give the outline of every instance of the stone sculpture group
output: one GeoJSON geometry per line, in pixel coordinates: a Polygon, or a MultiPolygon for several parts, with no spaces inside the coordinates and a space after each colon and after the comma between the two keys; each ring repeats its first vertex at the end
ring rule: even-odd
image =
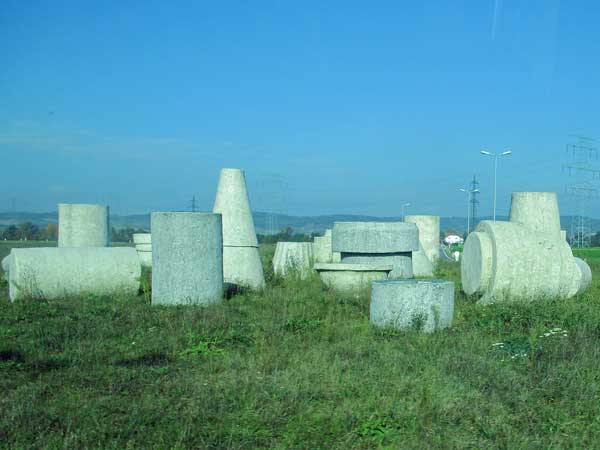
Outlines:
{"type": "MultiPolygon", "coordinates": [[[[16,248],[1,263],[9,284],[9,294],[12,301],[27,297],[53,299],[91,293],[97,295],[129,295],[138,293],[142,268],[152,268],[152,303],[158,305],[209,305],[222,301],[224,286],[234,285],[251,289],[263,289],[265,281],[244,173],[241,169],[221,169],[213,210],[209,213],[183,212],[155,212],[151,214],[151,233],[134,234],[134,248],[110,246],[109,207],[101,205],[58,204],[59,238],[57,248],[16,248]]],[[[332,289],[351,295],[371,288],[371,320],[374,325],[402,329],[415,327],[427,333],[451,326],[454,307],[454,283],[431,279],[439,259],[440,218],[436,216],[407,216],[404,222],[339,222],[312,242],[278,242],[273,260],[274,273],[280,276],[297,275],[303,280],[315,273],[332,289]]],[[[509,222],[483,221],[467,238],[461,263],[462,285],[465,294],[478,296],[481,303],[527,299],[535,297],[568,298],[585,291],[591,283],[591,271],[585,261],[574,257],[561,229],[556,193],[517,192],[513,194],[509,222]]]]}

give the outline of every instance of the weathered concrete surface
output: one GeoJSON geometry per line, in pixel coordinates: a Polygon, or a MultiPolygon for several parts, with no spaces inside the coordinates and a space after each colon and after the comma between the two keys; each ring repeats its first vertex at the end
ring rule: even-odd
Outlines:
{"type": "Polygon", "coordinates": [[[110,244],[109,206],[89,204],[58,204],[58,247],[106,247],[110,244]]]}
{"type": "Polygon", "coordinates": [[[454,283],[442,280],[385,280],[372,282],[372,288],[370,310],[370,319],[373,324],[380,327],[390,327],[401,330],[414,329],[430,333],[440,329],[450,327],[453,319],[454,305],[454,283]]]}
{"type": "Polygon", "coordinates": [[[345,264],[380,265],[386,266],[391,265],[393,268],[389,275],[390,278],[399,278],[401,279],[413,277],[413,255],[410,251],[406,253],[394,253],[390,254],[380,253],[341,253],[341,263],[345,264]]]}
{"type": "Polygon", "coordinates": [[[4,279],[8,282],[9,277],[10,259],[10,254],[4,258],[2,259],[1,266],[3,273],[3,279],[4,279]]]}
{"type": "Polygon", "coordinates": [[[378,280],[387,279],[393,268],[392,265],[354,264],[338,263],[315,263],[314,268],[318,273],[323,282],[329,287],[340,292],[351,292],[355,293],[368,287],[372,281],[378,280]]]}
{"type": "Polygon", "coordinates": [[[519,223],[482,221],[474,232],[470,234],[465,244],[461,268],[463,289],[468,295],[477,294],[482,295],[481,303],[517,299],[528,299],[536,297],[561,298],[572,297],[581,289],[582,275],[573,258],[571,249],[563,239],[549,239],[549,234],[542,233],[538,235],[530,228],[519,223]]]}
{"type": "Polygon", "coordinates": [[[581,274],[581,280],[579,288],[577,294],[580,294],[586,291],[590,287],[592,280],[592,274],[591,269],[587,262],[579,258],[575,257],[574,259],[577,267],[581,274]]]}
{"type": "Polygon", "coordinates": [[[567,239],[567,234],[566,230],[561,230],[561,239],[566,241],[567,239]]]}
{"type": "Polygon", "coordinates": [[[133,235],[133,241],[142,267],[151,268],[152,266],[152,244],[151,233],[137,233],[133,235]]]}
{"type": "Polygon", "coordinates": [[[556,193],[552,192],[513,192],[512,196],[509,222],[522,224],[531,229],[538,236],[544,235],[549,239],[562,239],[560,221],[560,215],[556,193]]]}
{"type": "MultiPolygon", "coordinates": [[[[434,265],[427,256],[421,244],[418,251],[412,253],[412,267],[413,275],[417,277],[432,277],[434,273],[434,265]]],[[[413,278],[411,277],[401,277],[404,278],[413,278]]]]}
{"type": "Polygon", "coordinates": [[[245,176],[243,171],[239,169],[224,168],[221,172],[214,205],[213,212],[222,214],[223,219],[223,269],[225,282],[237,284],[256,289],[264,287],[265,283],[263,270],[258,251],[258,244],[246,186],[245,176]]]}
{"type": "Polygon", "coordinates": [[[265,287],[265,283],[263,267],[260,258],[258,248],[254,247],[243,247],[223,246],[223,261],[224,281],[226,282],[256,290],[261,289],[265,287]]]}
{"type": "Polygon", "coordinates": [[[290,273],[298,273],[303,279],[309,274],[314,256],[313,243],[307,242],[278,242],[273,259],[273,265],[274,273],[284,276],[290,273]]]}
{"type": "Polygon", "coordinates": [[[74,247],[64,247],[62,248],[29,248],[13,249],[11,253],[9,273],[9,293],[12,301],[24,298],[53,299],[90,294],[101,296],[108,295],[137,295],[141,270],[136,251],[132,248],[74,247]]]}
{"type": "Polygon", "coordinates": [[[223,294],[223,266],[222,223],[221,214],[156,212],[151,214],[153,271],[152,278],[152,304],[164,304],[168,305],[187,304],[207,305],[220,302],[223,294]]]}
{"type": "Polygon", "coordinates": [[[332,250],[337,252],[346,253],[401,253],[417,251],[419,247],[419,235],[417,226],[411,223],[397,222],[335,222],[332,235],[332,250]]]}
{"type": "MultiPolygon", "coordinates": [[[[413,223],[417,226],[419,233],[419,240],[422,246],[422,250],[432,264],[436,264],[440,256],[440,216],[424,215],[410,215],[405,217],[405,222],[409,223],[413,223]]],[[[415,259],[415,255],[413,253],[413,259],[415,259]]],[[[419,253],[421,250],[417,250],[419,253]]]]}
{"type": "Polygon", "coordinates": [[[337,263],[341,262],[341,252],[332,252],[332,230],[327,229],[323,236],[317,237],[314,238],[314,255],[315,263],[337,263]]]}

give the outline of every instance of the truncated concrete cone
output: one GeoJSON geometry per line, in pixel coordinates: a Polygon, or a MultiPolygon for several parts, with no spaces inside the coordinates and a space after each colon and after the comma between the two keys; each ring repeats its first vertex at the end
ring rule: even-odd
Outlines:
{"type": "Polygon", "coordinates": [[[253,289],[258,289],[264,287],[265,283],[263,270],[258,250],[258,243],[248,196],[244,172],[239,169],[223,168],[221,172],[214,205],[213,212],[222,215],[223,227],[223,272],[225,282],[249,287],[253,289]]]}
{"type": "Polygon", "coordinates": [[[58,247],[108,247],[110,242],[109,211],[108,206],[91,204],[58,204],[58,247]]]}
{"type": "Polygon", "coordinates": [[[543,236],[553,240],[565,240],[561,232],[559,207],[556,193],[552,192],[513,192],[512,197],[509,222],[514,223],[521,224],[529,228],[539,236],[543,236]]]}

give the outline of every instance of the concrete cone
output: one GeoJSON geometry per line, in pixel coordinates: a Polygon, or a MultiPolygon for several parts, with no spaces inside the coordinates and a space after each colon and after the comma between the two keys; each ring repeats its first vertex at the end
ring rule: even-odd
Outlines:
{"type": "Polygon", "coordinates": [[[264,287],[265,283],[263,269],[258,250],[258,243],[248,196],[244,172],[239,169],[225,168],[221,170],[213,211],[222,215],[223,231],[223,269],[224,281],[257,289],[264,287]]]}

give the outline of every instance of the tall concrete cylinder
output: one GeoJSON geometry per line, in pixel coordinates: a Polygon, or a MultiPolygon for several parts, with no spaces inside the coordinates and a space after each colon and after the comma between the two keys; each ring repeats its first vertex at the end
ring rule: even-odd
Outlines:
{"type": "Polygon", "coordinates": [[[426,257],[430,260],[432,264],[436,264],[439,259],[440,253],[440,216],[418,215],[405,216],[405,222],[410,223],[414,223],[417,227],[419,231],[419,239],[426,257]]]}
{"type": "Polygon", "coordinates": [[[186,304],[207,305],[220,302],[223,294],[223,266],[222,223],[221,214],[201,213],[156,212],[151,214],[152,248],[152,303],[171,305],[186,304]]]}
{"type": "Polygon", "coordinates": [[[223,270],[225,282],[249,287],[253,289],[263,288],[265,284],[263,269],[258,250],[258,243],[248,196],[244,172],[239,169],[225,168],[221,170],[213,212],[222,215],[223,226],[223,270]]]}
{"type": "Polygon", "coordinates": [[[513,192],[512,197],[509,222],[514,223],[519,223],[529,228],[538,235],[545,235],[548,239],[564,240],[561,233],[560,218],[557,196],[555,192],[513,192]]]}
{"type": "Polygon", "coordinates": [[[120,248],[84,247],[83,248],[63,247],[65,248],[37,248],[13,249],[9,261],[9,293],[12,301],[24,298],[57,299],[69,296],[76,296],[90,294],[101,296],[116,295],[134,295],[138,293],[141,269],[135,248],[120,248]]]}
{"type": "Polygon", "coordinates": [[[91,204],[58,204],[58,247],[107,247],[110,243],[109,210],[108,206],[91,204]]]}

